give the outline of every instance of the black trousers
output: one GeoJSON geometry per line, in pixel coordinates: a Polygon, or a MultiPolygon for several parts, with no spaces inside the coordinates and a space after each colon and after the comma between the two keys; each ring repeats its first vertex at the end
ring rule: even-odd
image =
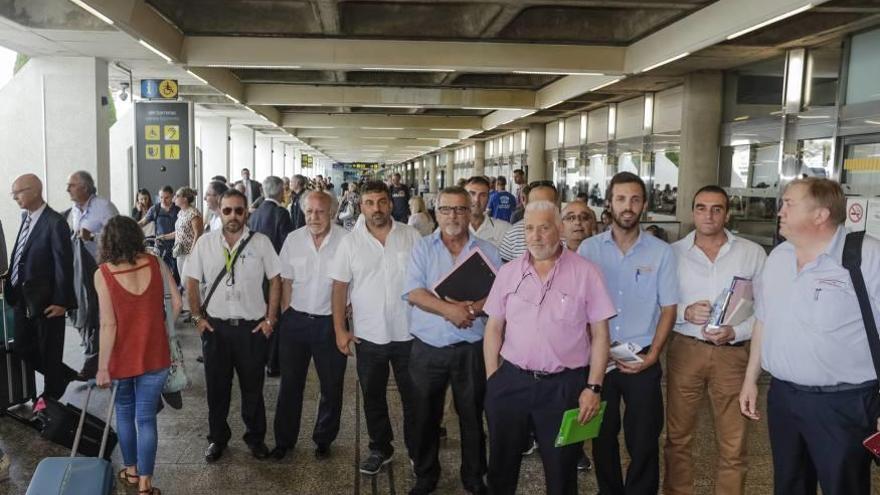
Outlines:
{"type": "Polygon", "coordinates": [[[415,450],[411,452],[414,462],[415,472],[420,484],[434,488],[439,480],[441,469],[439,460],[440,428],[443,416],[447,386],[451,385],[455,405],[458,415],[461,434],[461,454],[460,477],[466,489],[480,484],[487,469],[485,437],[483,426],[483,404],[485,393],[485,372],[482,341],[474,343],[462,343],[440,348],[429,345],[416,338],[413,342],[410,360],[410,370],[416,398],[415,441],[415,450]]]}
{"type": "Polygon", "coordinates": [[[63,362],[63,357],[65,334],[65,317],[48,318],[40,317],[33,319],[27,318],[23,302],[19,302],[14,308],[15,342],[15,352],[21,356],[34,370],[44,375],[44,387],[43,394],[54,399],[61,399],[68,385],[77,373],[63,362]]]}
{"type": "Polygon", "coordinates": [[[335,439],[339,431],[342,408],[344,377],[348,358],[336,348],[332,316],[314,318],[290,309],[281,316],[278,335],[281,378],[274,425],[276,445],[285,448],[293,448],[297,441],[300,430],[304,390],[310,362],[313,358],[320,385],[320,397],[317,416],[312,438],[316,445],[329,446],[335,439]]]}
{"type": "Polygon", "coordinates": [[[393,369],[395,380],[401,398],[404,424],[403,429],[404,443],[411,456],[415,450],[414,445],[415,401],[413,387],[409,369],[412,341],[391,342],[387,344],[376,344],[362,339],[356,346],[357,358],[356,367],[362,391],[367,428],[370,439],[369,448],[386,456],[392,455],[394,450],[392,446],[393,435],[387,402],[387,386],[389,375],[389,366],[393,369]]]}
{"type": "Polygon", "coordinates": [[[202,342],[206,380],[209,420],[209,441],[224,445],[228,443],[231,437],[231,431],[227,421],[230,405],[233,372],[237,374],[241,393],[241,416],[246,428],[243,438],[248,445],[264,442],[266,431],[266,419],[263,393],[264,373],[268,340],[261,332],[251,333],[258,321],[241,321],[238,326],[233,326],[224,321],[211,318],[210,322],[215,331],[207,331],[202,334],[202,342]]]}
{"type": "Polygon", "coordinates": [[[861,389],[830,393],[806,392],[794,388],[791,384],[774,378],[769,388],[767,412],[774,471],[774,493],[780,495],[817,494],[817,480],[824,495],[855,495],[871,493],[871,456],[862,445],[862,441],[876,431],[876,422],[880,412],[880,401],[876,383],[861,389]]]}
{"type": "Polygon", "coordinates": [[[528,441],[533,425],[544,470],[547,495],[574,495],[578,494],[577,481],[577,463],[582,454],[582,444],[578,443],[558,448],[554,446],[564,411],[578,407],[578,399],[587,382],[587,368],[567,370],[541,379],[505,361],[496,372],[489,377],[486,386],[485,407],[489,430],[489,456],[488,481],[490,492],[494,495],[512,495],[516,493],[523,447],[528,441]]]}
{"type": "Polygon", "coordinates": [[[625,374],[616,369],[605,376],[602,397],[607,403],[599,435],[593,442],[593,453],[599,491],[604,495],[640,495],[657,494],[659,487],[659,439],[664,423],[664,412],[660,381],[662,376],[662,366],[658,363],[637,374],[625,374]],[[618,439],[621,426],[621,399],[626,405],[622,423],[626,447],[631,459],[624,482],[618,439]]]}

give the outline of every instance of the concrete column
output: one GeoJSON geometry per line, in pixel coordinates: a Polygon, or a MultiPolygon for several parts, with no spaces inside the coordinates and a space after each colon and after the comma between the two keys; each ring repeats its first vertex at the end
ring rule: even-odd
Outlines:
{"type": "Polygon", "coordinates": [[[255,131],[249,128],[242,126],[236,126],[230,128],[230,161],[233,172],[239,172],[243,168],[248,168],[251,172],[251,177],[260,182],[267,174],[265,169],[257,169],[255,162],[255,131]]]}
{"type": "Polygon", "coordinates": [[[475,149],[474,153],[474,157],[473,176],[480,176],[485,175],[485,141],[477,141],[474,143],[475,149]]]}
{"type": "Polygon", "coordinates": [[[434,155],[429,158],[429,192],[435,194],[437,193],[438,189],[438,167],[440,156],[438,155],[434,155]]]}
{"type": "Polygon", "coordinates": [[[545,124],[530,124],[528,132],[527,155],[528,174],[527,179],[529,183],[539,180],[544,180],[548,178],[545,161],[545,124]]]}
{"type": "Polygon", "coordinates": [[[454,177],[454,151],[445,151],[445,165],[446,169],[445,176],[445,182],[444,187],[448,187],[452,186],[456,184],[454,177]]]}
{"type": "Polygon", "coordinates": [[[691,201],[695,192],[703,186],[718,183],[718,166],[720,131],[722,116],[722,75],[720,71],[693,72],[685,76],[682,100],[681,141],[680,161],[678,173],[677,218],[682,224],[680,232],[685,235],[693,227],[691,215],[691,201]]]}
{"type": "Polygon", "coordinates": [[[277,138],[272,139],[272,167],[269,175],[281,176],[284,170],[285,148],[284,143],[277,138]]]}
{"type": "Polygon", "coordinates": [[[219,175],[225,176],[231,183],[240,178],[240,169],[234,170],[230,164],[230,130],[229,119],[224,117],[211,117],[207,118],[200,118],[200,145],[203,163],[202,169],[203,183],[207,185],[211,177],[219,175]]]}
{"type": "Polygon", "coordinates": [[[255,148],[255,162],[254,164],[255,176],[260,178],[271,175],[272,163],[272,138],[267,136],[260,135],[256,135],[254,140],[255,148]]]}

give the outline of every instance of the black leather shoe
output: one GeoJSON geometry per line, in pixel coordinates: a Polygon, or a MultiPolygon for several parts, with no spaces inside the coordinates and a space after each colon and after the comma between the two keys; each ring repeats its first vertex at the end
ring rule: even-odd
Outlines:
{"type": "Polygon", "coordinates": [[[465,487],[466,492],[472,495],[488,495],[489,492],[487,486],[481,482],[479,484],[465,487]]]}
{"type": "Polygon", "coordinates": [[[210,463],[216,462],[218,460],[222,457],[225,447],[226,446],[221,444],[212,442],[208,446],[205,452],[205,460],[210,463]]]}
{"type": "Polygon", "coordinates": [[[275,460],[283,460],[287,453],[287,448],[279,446],[277,446],[268,454],[275,460]]]}
{"type": "Polygon", "coordinates": [[[314,456],[316,460],[324,460],[330,457],[330,445],[317,445],[314,451],[314,456]]]}
{"type": "Polygon", "coordinates": [[[269,451],[267,446],[262,442],[254,444],[248,446],[254,458],[261,460],[265,459],[269,457],[269,451]]]}
{"type": "Polygon", "coordinates": [[[280,377],[280,370],[268,368],[266,368],[266,373],[267,377],[271,377],[273,378],[280,377]]]}

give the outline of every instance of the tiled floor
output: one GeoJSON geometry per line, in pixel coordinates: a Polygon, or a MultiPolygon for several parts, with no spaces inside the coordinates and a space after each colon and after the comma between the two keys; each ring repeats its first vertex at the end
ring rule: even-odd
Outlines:
{"type": "MultiPolygon", "coordinates": [[[[160,439],[155,482],[167,494],[197,495],[218,494],[238,495],[283,494],[331,495],[354,493],[355,419],[355,375],[353,361],[348,366],[342,428],[328,461],[318,462],[312,457],[311,426],[316,413],[317,383],[312,372],[307,387],[300,441],[292,455],[282,462],[254,460],[239,439],[243,431],[239,417],[237,389],[233,387],[233,407],[230,415],[234,438],[225,456],[217,464],[207,465],[202,456],[206,445],[207,413],[202,366],[195,361],[198,343],[192,328],[183,328],[184,346],[189,372],[194,380],[193,386],[184,394],[184,408],[178,411],[167,408],[159,416],[160,439]]],[[[12,455],[11,480],[0,485],[0,494],[24,494],[31,476],[39,460],[47,456],[67,455],[64,449],[40,438],[36,433],[7,418],[0,420],[0,446],[12,455]]],[[[754,425],[749,434],[749,469],[746,493],[751,494],[771,494],[772,478],[769,447],[765,421],[754,425]]],[[[697,494],[711,494],[715,457],[714,439],[707,404],[703,407],[696,439],[694,464],[697,477],[697,494]]],[[[458,430],[453,421],[449,421],[449,436],[440,453],[444,470],[437,494],[455,494],[462,492],[458,479],[458,430]]],[[[519,485],[521,494],[543,494],[543,474],[538,455],[524,458],[519,485]]],[[[396,493],[404,495],[414,480],[402,449],[398,448],[398,456],[393,464],[396,493]]],[[[269,429],[267,444],[272,447],[272,423],[278,386],[277,379],[268,379],[265,389],[269,429]]],[[[69,328],[65,360],[73,365],[79,362],[78,336],[69,328]]],[[[579,492],[593,495],[597,490],[593,473],[582,473],[579,492]]],[[[72,384],[64,399],[79,404],[84,398],[83,391],[72,384]]],[[[396,433],[400,431],[400,409],[395,394],[390,394],[396,433]]],[[[91,411],[103,415],[107,397],[103,394],[90,407],[91,411]]],[[[388,478],[383,472],[378,479],[378,493],[389,493],[388,478]]],[[[360,493],[371,494],[370,479],[365,478],[360,493]]],[[[117,448],[113,461],[118,465],[121,459],[117,448]]],[[[361,421],[362,441],[366,438],[365,427],[361,421]]],[[[123,487],[117,487],[117,494],[128,493],[123,487]]]]}

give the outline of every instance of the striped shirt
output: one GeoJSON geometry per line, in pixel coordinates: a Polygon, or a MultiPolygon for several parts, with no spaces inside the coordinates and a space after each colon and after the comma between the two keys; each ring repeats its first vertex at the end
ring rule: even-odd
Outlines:
{"type": "Polygon", "coordinates": [[[525,238],[525,227],[524,220],[520,220],[512,225],[506,233],[499,246],[499,251],[503,262],[508,262],[517,258],[524,254],[527,250],[525,238]]]}

